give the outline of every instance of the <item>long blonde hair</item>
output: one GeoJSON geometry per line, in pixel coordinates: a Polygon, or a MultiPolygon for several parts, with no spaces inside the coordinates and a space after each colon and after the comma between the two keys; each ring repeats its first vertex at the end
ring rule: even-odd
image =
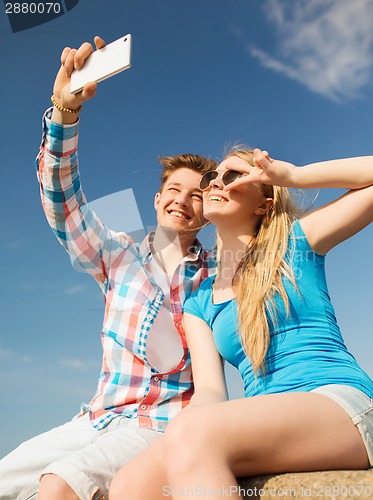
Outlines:
{"type": "MultiPolygon", "coordinates": [[[[243,346],[246,353],[252,361],[254,371],[265,371],[265,360],[270,341],[269,320],[274,324],[276,323],[276,309],[274,301],[274,294],[279,293],[284,303],[287,315],[289,311],[289,301],[281,278],[286,277],[296,287],[294,275],[289,265],[285,260],[291,226],[299,214],[299,210],[293,201],[287,188],[262,184],[260,189],[265,197],[273,199],[273,206],[262,218],[256,234],[247,247],[247,251],[239,263],[232,284],[235,291],[238,310],[238,317],[243,346]]],[[[254,166],[252,150],[239,149],[229,153],[226,157],[236,156],[254,166]]]]}

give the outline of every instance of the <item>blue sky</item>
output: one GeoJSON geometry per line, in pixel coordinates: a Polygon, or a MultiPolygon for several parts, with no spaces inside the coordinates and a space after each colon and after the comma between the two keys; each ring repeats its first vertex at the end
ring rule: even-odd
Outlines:
{"type": "MultiPolygon", "coordinates": [[[[59,66],[59,56],[64,46],[75,46],[99,33],[108,43],[129,32],[133,37],[133,68],[100,84],[96,98],[85,105],[82,113],[79,155],[83,188],[88,200],[102,199],[96,209],[103,218],[115,212],[121,230],[136,216],[136,202],[145,228],[155,226],[153,203],[159,176],[158,156],[192,152],[220,159],[226,147],[238,142],[268,149],[272,156],[301,165],[327,159],[372,154],[373,3],[369,0],[231,0],[161,0],[80,0],[76,7],[54,21],[13,34],[3,9],[0,16],[2,178],[1,187],[1,270],[0,391],[0,457],[7,453],[23,440],[66,421],[79,411],[80,403],[89,400],[94,392],[100,367],[100,330],[103,314],[103,301],[97,285],[87,276],[72,270],[67,254],[53,236],[42,211],[34,167],[40,139],[42,112],[49,106],[54,78],[59,66]],[[132,202],[127,192],[111,197],[115,192],[133,189],[132,202]]],[[[373,239],[371,226],[330,253],[326,260],[329,288],[346,343],[363,368],[373,377],[372,280],[371,250],[373,239]]],[[[315,203],[323,203],[339,195],[338,189],[321,191],[315,203]]],[[[214,233],[210,227],[202,236],[204,242],[211,245],[214,233]]],[[[239,394],[239,385],[232,377],[231,390],[234,396],[239,394]]]]}

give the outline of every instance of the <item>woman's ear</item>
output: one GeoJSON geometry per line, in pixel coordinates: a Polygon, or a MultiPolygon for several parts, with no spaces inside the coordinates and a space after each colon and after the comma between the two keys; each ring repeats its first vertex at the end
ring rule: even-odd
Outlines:
{"type": "Polygon", "coordinates": [[[255,210],[255,214],[258,215],[264,215],[270,211],[272,209],[273,205],[273,199],[271,198],[266,198],[264,202],[255,210]]]}

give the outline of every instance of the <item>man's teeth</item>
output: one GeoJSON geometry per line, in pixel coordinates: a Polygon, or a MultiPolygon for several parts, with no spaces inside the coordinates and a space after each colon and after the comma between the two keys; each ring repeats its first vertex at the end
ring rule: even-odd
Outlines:
{"type": "Polygon", "coordinates": [[[171,211],[170,214],[171,215],[178,216],[176,217],[188,219],[188,217],[186,215],[182,214],[179,212],[175,211],[171,211]]]}
{"type": "Polygon", "coordinates": [[[218,202],[222,201],[226,201],[225,199],[219,196],[215,195],[209,197],[209,201],[218,201],[218,202]]]}

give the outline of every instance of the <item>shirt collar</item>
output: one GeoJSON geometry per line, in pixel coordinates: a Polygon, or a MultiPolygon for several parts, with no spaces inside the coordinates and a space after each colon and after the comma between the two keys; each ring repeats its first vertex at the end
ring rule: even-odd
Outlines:
{"type": "MultiPolygon", "coordinates": [[[[151,249],[155,234],[155,232],[150,232],[143,240],[139,247],[139,253],[142,260],[143,264],[149,263],[152,257],[152,253],[151,249]]],[[[202,245],[198,239],[196,239],[193,245],[190,249],[189,254],[182,260],[190,262],[196,261],[201,258],[201,255],[203,251],[202,245]]]]}

